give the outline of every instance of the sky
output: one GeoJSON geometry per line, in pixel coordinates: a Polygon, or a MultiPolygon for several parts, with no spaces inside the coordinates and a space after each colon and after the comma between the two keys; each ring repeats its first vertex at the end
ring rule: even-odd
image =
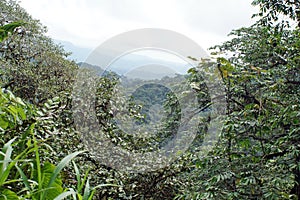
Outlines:
{"type": "Polygon", "coordinates": [[[19,4],[31,14],[33,18],[41,20],[42,24],[48,27],[48,35],[54,39],[68,41],[78,46],[92,49],[114,36],[124,32],[142,28],[159,28],[171,30],[182,34],[191,39],[205,49],[218,44],[226,40],[228,34],[231,30],[250,25],[255,21],[250,17],[257,12],[257,8],[251,6],[251,0],[21,0],[19,4]]]}

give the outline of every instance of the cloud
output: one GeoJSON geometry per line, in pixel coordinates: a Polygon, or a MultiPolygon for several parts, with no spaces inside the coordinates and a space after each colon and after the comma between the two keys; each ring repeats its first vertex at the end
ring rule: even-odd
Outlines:
{"type": "Polygon", "coordinates": [[[232,29],[241,27],[249,25],[254,21],[249,18],[258,10],[251,6],[251,0],[245,0],[241,1],[235,0],[228,0],[224,1],[214,0],[208,1],[200,0],[187,0],[182,3],[182,8],[181,12],[185,12],[184,16],[185,22],[189,27],[193,27],[199,30],[204,30],[222,35],[228,34],[232,29]]]}
{"type": "Polygon", "coordinates": [[[95,48],[104,41],[118,34],[135,29],[144,28],[158,28],[169,29],[183,34],[192,39],[205,48],[219,43],[224,40],[230,30],[251,24],[250,16],[256,11],[250,5],[251,0],[209,0],[162,0],[94,0],[22,0],[21,5],[35,18],[40,19],[42,23],[48,27],[49,35],[56,39],[69,41],[77,45],[85,47],[95,48]]]}

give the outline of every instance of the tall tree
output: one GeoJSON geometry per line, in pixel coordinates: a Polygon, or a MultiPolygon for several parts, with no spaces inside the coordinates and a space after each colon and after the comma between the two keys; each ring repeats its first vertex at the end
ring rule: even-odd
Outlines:
{"type": "Polygon", "coordinates": [[[299,99],[300,90],[299,86],[300,80],[299,66],[300,58],[300,37],[299,27],[293,25],[293,21],[299,22],[299,1],[278,1],[258,0],[253,2],[254,5],[259,5],[261,10],[259,14],[254,16],[260,17],[256,23],[250,27],[232,31],[230,35],[233,39],[213,48],[219,58],[217,67],[222,75],[223,81],[226,87],[227,99],[227,119],[218,145],[207,157],[197,160],[193,174],[189,177],[191,192],[182,196],[188,199],[291,199],[300,198],[299,176],[300,162],[299,129],[300,103],[299,99]],[[286,21],[279,20],[281,16],[286,16],[286,21]],[[233,55],[225,58],[220,57],[223,55],[233,55]]]}
{"type": "Polygon", "coordinates": [[[22,26],[18,27],[14,27],[9,31],[16,33],[0,44],[0,50],[1,78],[4,87],[8,87],[17,95],[36,104],[40,104],[44,102],[49,98],[53,98],[55,96],[62,96],[70,89],[72,80],[77,67],[74,62],[69,61],[65,58],[69,55],[63,49],[63,48],[53,43],[53,42],[49,37],[45,36],[47,29],[38,20],[34,20],[29,14],[14,1],[9,1],[5,0],[0,2],[0,11],[1,9],[0,22],[0,26],[8,26],[9,23],[20,21],[24,22],[22,26]]]}
{"type": "Polygon", "coordinates": [[[253,0],[252,4],[260,7],[260,11],[259,13],[254,15],[255,16],[259,16],[261,17],[261,21],[267,24],[270,23],[270,24],[274,24],[274,22],[280,21],[281,25],[285,24],[287,25],[292,21],[296,22],[299,29],[300,25],[300,2],[296,0],[279,0],[281,1],[275,0],[253,0]],[[285,20],[282,16],[286,16],[285,20]]]}

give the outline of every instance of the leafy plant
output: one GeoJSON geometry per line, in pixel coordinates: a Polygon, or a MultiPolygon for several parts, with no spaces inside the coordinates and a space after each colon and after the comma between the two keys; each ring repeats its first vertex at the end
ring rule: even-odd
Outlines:
{"type": "Polygon", "coordinates": [[[9,34],[12,34],[16,28],[17,28],[24,24],[22,21],[18,21],[20,22],[14,22],[1,26],[0,27],[0,42],[1,42],[9,36],[9,34]]]}

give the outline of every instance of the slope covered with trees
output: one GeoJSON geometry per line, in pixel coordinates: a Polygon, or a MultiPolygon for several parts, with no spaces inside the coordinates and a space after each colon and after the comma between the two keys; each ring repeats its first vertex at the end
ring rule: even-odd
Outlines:
{"type": "Polygon", "coordinates": [[[137,173],[115,170],[98,162],[94,155],[83,146],[79,131],[75,129],[72,113],[71,96],[75,75],[79,67],[67,58],[69,54],[45,35],[46,29],[39,21],[34,19],[14,1],[5,0],[0,2],[0,140],[0,199],[155,199],[300,199],[300,102],[299,98],[300,68],[300,6],[298,1],[254,0],[253,5],[260,7],[260,12],[254,16],[258,20],[252,26],[234,30],[230,33],[232,39],[211,49],[213,53],[211,60],[200,60],[197,68],[190,69],[185,82],[181,83],[182,77],[166,78],[162,79],[162,84],[171,83],[181,95],[176,97],[169,94],[165,87],[153,87],[147,84],[134,93],[133,100],[128,107],[123,107],[113,112],[122,112],[127,110],[136,121],[136,126],[143,122],[148,122],[150,118],[157,118],[156,113],[148,114],[152,101],[158,102],[165,114],[160,125],[165,127],[162,131],[147,138],[140,138],[124,133],[117,128],[111,108],[110,101],[125,103],[126,99],[122,96],[114,96],[113,89],[120,81],[118,76],[104,76],[98,79],[96,110],[97,116],[107,137],[116,144],[131,151],[151,151],[173,136],[178,127],[181,112],[177,102],[185,98],[188,90],[196,94],[199,100],[195,106],[196,109],[207,112],[207,116],[199,121],[197,136],[189,149],[171,164],[151,172],[137,173]],[[224,124],[217,143],[205,156],[200,147],[211,120],[209,113],[212,101],[201,73],[201,69],[207,66],[219,76],[225,88],[226,104],[226,114],[224,124]],[[151,99],[153,93],[161,93],[161,98],[151,99]]]}

